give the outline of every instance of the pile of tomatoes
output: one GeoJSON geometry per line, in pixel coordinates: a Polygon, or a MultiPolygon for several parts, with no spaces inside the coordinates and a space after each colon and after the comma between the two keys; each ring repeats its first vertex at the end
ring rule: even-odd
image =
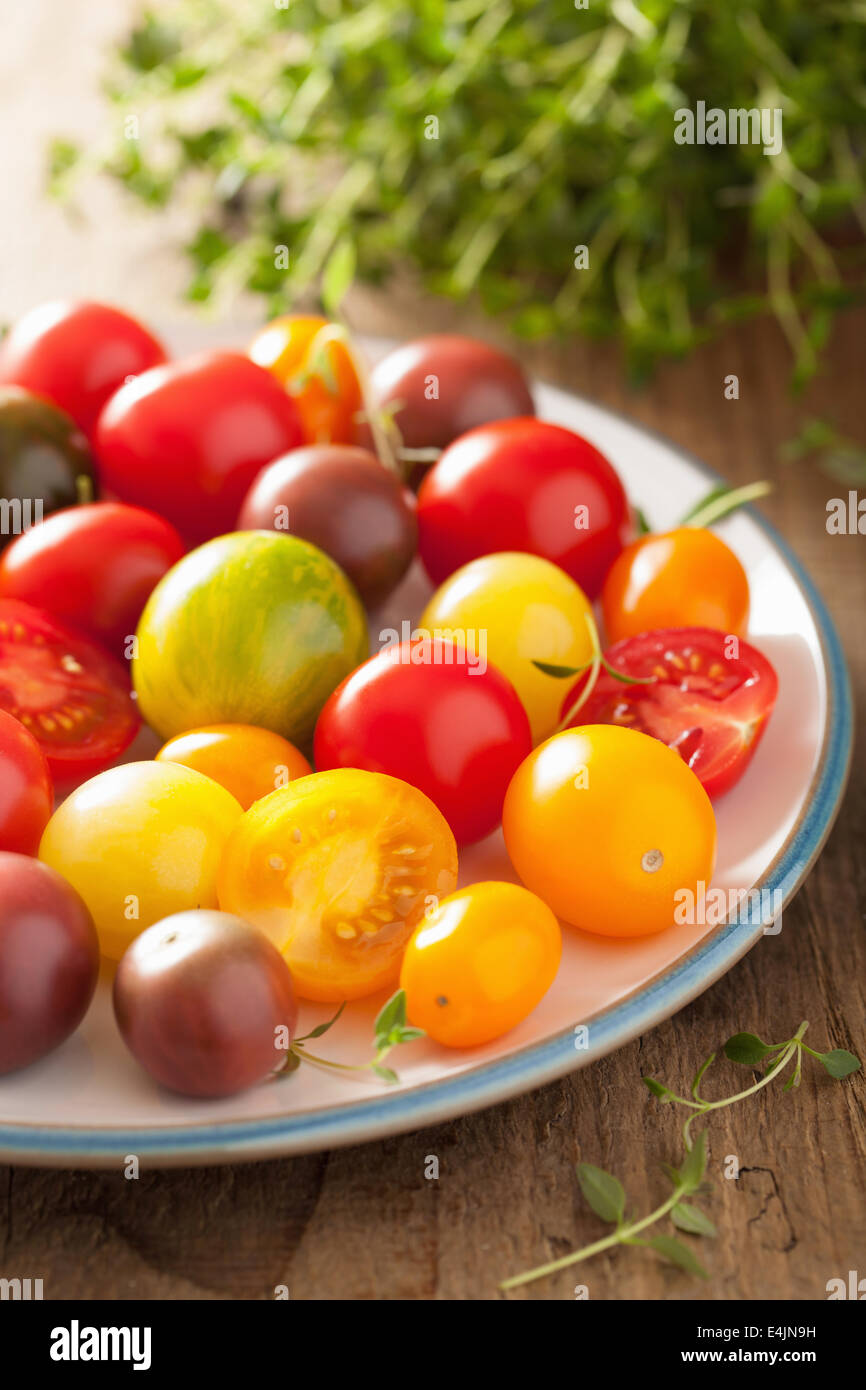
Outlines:
{"type": "Polygon", "coordinates": [[[532,394],[517,362],[480,342],[444,335],[403,345],[369,372],[343,327],[309,315],[271,322],[243,353],[224,350],[174,362],[147,328],[109,305],[51,304],[24,317],[0,347],[0,1073],[36,1060],[68,1037],[89,1007],[102,957],[115,963],[114,1012],[129,1049],[159,1082],[192,1095],[225,1095],[283,1068],[297,1023],[297,999],[339,1003],[401,986],[410,1023],[447,1047],[488,1043],[525,1019],[552,984],[561,958],[560,920],[593,934],[632,938],[669,927],[677,892],[710,884],[717,850],[713,802],[743,774],[773,707],[778,682],[770,664],[746,639],[750,589],[739,559],[713,532],[687,524],[665,534],[643,534],[612,463],[576,433],[535,418],[532,394]],[[416,627],[409,612],[369,656],[377,613],[418,556],[435,588],[416,627]],[[458,886],[458,851],[499,829],[519,880],[458,886]],[[144,724],[163,742],[153,758],[129,750],[144,724]],[[602,652],[593,604],[611,646],[602,652]]]}

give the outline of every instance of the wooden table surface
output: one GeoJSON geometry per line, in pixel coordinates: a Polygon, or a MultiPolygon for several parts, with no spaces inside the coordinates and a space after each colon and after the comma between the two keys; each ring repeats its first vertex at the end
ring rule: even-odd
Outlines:
{"type": "MultiPolygon", "coordinates": [[[[813,1045],[865,1052],[866,760],[860,737],[846,801],[821,859],[785,916],[781,934],[767,937],[729,974],[683,1012],[617,1053],[529,1096],[432,1129],[356,1148],[269,1163],[144,1173],[133,1183],[120,1174],[0,1168],[0,1273],[43,1277],[46,1299],[270,1299],[282,1284],[294,1299],[487,1299],[497,1297],[498,1280],[605,1234],[577,1191],[574,1164],[586,1160],[617,1172],[640,1212],[659,1202],[667,1186],[658,1164],[677,1155],[678,1114],[650,1099],[639,1079],[647,1072],[685,1090],[699,1064],[732,1032],[748,1028],[769,1039],[785,1038],[808,1018],[813,1045]],[[439,1181],[424,1178],[427,1155],[439,1157],[439,1181]]],[[[840,1084],[811,1067],[799,1092],[770,1087],[752,1102],[716,1114],[711,1121],[712,1197],[705,1203],[721,1235],[702,1249],[712,1278],[704,1285],[640,1250],[617,1250],[510,1296],[567,1300],[582,1283],[593,1299],[822,1299],[829,1279],[866,1271],[864,1076],[840,1084]],[[738,1181],[721,1176],[728,1154],[739,1159],[738,1181]]],[[[861,729],[866,705],[866,537],[827,535],[825,501],[845,490],[810,464],[781,464],[778,450],[807,412],[832,416],[844,432],[863,438],[863,315],[840,321],[821,380],[796,404],[787,393],[788,356],[772,324],[742,326],[686,363],[666,367],[641,395],[627,390],[616,354],[580,343],[522,352],[529,369],[631,414],[695,453],[732,482],[771,477],[777,489],[763,507],[810,569],[846,644],[861,729]],[[740,400],[725,401],[722,382],[732,372],[740,379],[740,400]]],[[[177,314],[182,270],[171,247],[180,224],[136,219],[115,194],[103,190],[89,222],[72,223],[40,195],[40,148],[45,132],[89,133],[103,117],[93,89],[100,40],[120,26],[129,3],[100,9],[72,0],[61,8],[41,0],[17,12],[0,57],[4,96],[0,134],[0,320],[57,293],[115,298],[166,322],[177,314]],[[65,62],[72,37],[84,64],[65,62]]],[[[453,311],[407,290],[384,296],[356,294],[349,307],[356,328],[397,335],[454,324],[453,311]]],[[[722,1063],[711,1094],[741,1087],[746,1072],[722,1063]]],[[[464,316],[461,326],[494,332],[464,316]]]]}

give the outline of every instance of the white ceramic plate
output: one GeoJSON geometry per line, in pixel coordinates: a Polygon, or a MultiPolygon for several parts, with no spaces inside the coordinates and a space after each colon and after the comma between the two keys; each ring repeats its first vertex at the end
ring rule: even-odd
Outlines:
{"type": "MultiPolygon", "coordinates": [[[[76,1035],[45,1060],[0,1080],[0,1161],[60,1166],[119,1166],[130,1153],[150,1167],[238,1161],[345,1145],[429,1125],[531,1089],[613,1050],[681,1008],[729,969],[764,933],[760,911],[752,919],[708,928],[677,926],[654,938],[631,941],[604,940],[567,928],[561,970],[549,994],[522,1025],[493,1044],[462,1053],[443,1049],[426,1040],[398,1050],[399,1085],[337,1077],[303,1066],[289,1078],[220,1102],[188,1101],[163,1091],[137,1066],[120,1041],[110,1008],[110,981],[103,979],[88,1017],[76,1035]]],[[[810,870],[832,823],[845,785],[851,742],[851,706],[844,660],[832,622],[807,575],[779,537],[758,515],[746,509],[718,527],[747,569],[753,600],[750,636],[772,661],[780,676],[779,704],[744,780],[718,804],[719,854],[714,886],[737,890],[761,887],[771,903],[787,902],[810,870]]],[[[633,499],[660,529],[672,524],[717,480],[701,463],[630,421],[561,390],[537,387],[538,414],[584,434],[613,462],[633,499]]],[[[368,1060],[378,999],[353,1005],[317,1046],[322,1055],[349,1062],[368,1060]]],[[[514,877],[499,833],[461,855],[461,881],[514,877]]],[[[385,628],[417,617],[430,588],[415,569],[375,621],[385,628]]],[[[328,1015],[328,1010],[307,1004],[301,1014],[302,1033],[328,1015]]],[[[158,743],[147,731],[138,742],[136,756],[151,756],[158,743]]],[[[772,976],[773,954],[766,951],[765,970],[772,976]]]]}

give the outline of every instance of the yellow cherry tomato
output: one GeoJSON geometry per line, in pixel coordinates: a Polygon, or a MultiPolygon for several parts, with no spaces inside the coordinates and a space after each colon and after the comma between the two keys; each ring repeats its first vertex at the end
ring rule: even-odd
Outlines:
{"type": "Polygon", "coordinates": [[[257,334],[247,352],[256,363],[270,370],[297,403],[307,442],[355,443],[358,435],[357,415],[362,405],[361,389],[351,354],[343,342],[320,337],[318,346],[313,342],[323,331],[333,327],[326,318],[309,315],[289,315],[276,318],[257,334]]]}
{"type": "Polygon", "coordinates": [[[526,758],[512,779],[504,804],[503,827],[508,854],[522,881],[562,918],[586,931],[604,936],[633,937],[657,933],[672,925],[686,890],[698,905],[702,884],[709,885],[715,865],[716,827],[712,805],[699,780],[675,751],[646,734],[618,726],[589,724],[556,734],[526,758]]]}
{"type": "Polygon", "coordinates": [[[446,633],[476,655],[485,657],[512,683],[529,717],[534,743],[550,735],[559,722],[563,693],[562,681],[539,670],[533,662],[577,668],[592,659],[591,607],[582,590],[566,573],[546,559],[518,552],[503,552],[481,557],[458,569],[432,594],[418,626],[446,633]]]}
{"type": "Polygon", "coordinates": [[[404,946],[426,911],[456,887],[457,853],[454,837],[444,817],[427,797],[411,785],[384,774],[343,768],[307,776],[256,802],[239,821],[228,842],[219,875],[219,906],[264,929],[288,962],[299,996],[332,1003],[362,997],[396,984],[404,946]]]}
{"type": "Polygon", "coordinates": [[[406,991],[408,1021],[445,1046],[464,1048],[491,1041],[517,1025],[534,1009],[554,981],[561,955],[561,931],[554,913],[536,895],[517,885],[503,882],[480,882],[450,895],[416,930],[407,947],[400,976],[400,987],[406,991]]]}
{"type": "Polygon", "coordinates": [[[168,741],[156,755],[156,761],[186,766],[211,778],[229,791],[246,811],[255,801],[290,782],[311,773],[312,767],[304,756],[292,743],[270,730],[242,724],[222,724],[202,727],[179,735],[168,741]]]}
{"type": "Polygon", "coordinates": [[[93,916],[103,954],[116,961],[139,932],[166,916],[189,909],[217,907],[216,879],[218,866],[230,832],[243,811],[230,792],[200,773],[173,763],[138,762],[111,768],[78,787],[58,808],[47,825],[40,844],[39,858],[55,869],[77,889],[93,916]]]}
{"type": "Polygon", "coordinates": [[[684,526],[667,533],[646,535],[627,546],[615,560],[606,577],[601,600],[605,631],[610,643],[651,630],[675,627],[705,627],[736,635],[745,634],[749,614],[750,598],[747,576],[738,558],[718,536],[706,529],[684,526]]]}

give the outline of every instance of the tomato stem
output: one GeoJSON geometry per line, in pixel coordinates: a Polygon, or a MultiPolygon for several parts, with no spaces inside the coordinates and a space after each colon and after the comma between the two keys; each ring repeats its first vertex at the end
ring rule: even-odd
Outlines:
{"type": "Polygon", "coordinates": [[[504,1291],[521,1286],[575,1264],[622,1243],[633,1243],[633,1239],[639,1232],[656,1223],[676,1206],[684,1194],[684,1188],[678,1185],[667,1199],[657,1208],[641,1220],[619,1227],[610,1235],[567,1255],[525,1273],[507,1279],[498,1286],[504,1291]]]}
{"type": "Polygon", "coordinates": [[[771,1070],[759,1081],[742,1091],[717,1101],[708,1101],[698,1096],[701,1109],[693,1111],[684,1124],[682,1132],[685,1146],[688,1152],[692,1147],[690,1128],[692,1123],[699,1115],[734,1104],[753,1095],[769,1084],[781,1074],[795,1053],[799,1054],[803,1036],[809,1024],[804,1021],[800,1026],[794,1036],[778,1055],[771,1070]]]}
{"type": "Polygon", "coordinates": [[[362,1072],[373,1068],[378,1065],[391,1049],[386,1047],[371,1060],[362,1064],[345,1064],[323,1058],[307,1051],[301,1043],[295,1043],[290,1050],[301,1060],[322,1068],[339,1070],[349,1072],[362,1072]]]}
{"type": "Polygon", "coordinates": [[[590,662],[586,663],[580,670],[590,668],[588,678],[580,694],[567,711],[565,715],[556,726],[554,733],[560,732],[567,728],[574,716],[583,706],[591,695],[599,676],[603,660],[597,626],[590,611],[585,616],[592,647],[592,656],[590,662]]]}
{"type": "Polygon", "coordinates": [[[678,525],[702,528],[711,525],[746,504],[769,494],[772,490],[772,484],[766,481],[758,481],[733,489],[715,489],[683,518],[678,525]]]}
{"type": "Polygon", "coordinates": [[[399,447],[398,452],[399,459],[409,463],[433,464],[437,461],[443,451],[438,447],[420,448],[399,447]]]}

